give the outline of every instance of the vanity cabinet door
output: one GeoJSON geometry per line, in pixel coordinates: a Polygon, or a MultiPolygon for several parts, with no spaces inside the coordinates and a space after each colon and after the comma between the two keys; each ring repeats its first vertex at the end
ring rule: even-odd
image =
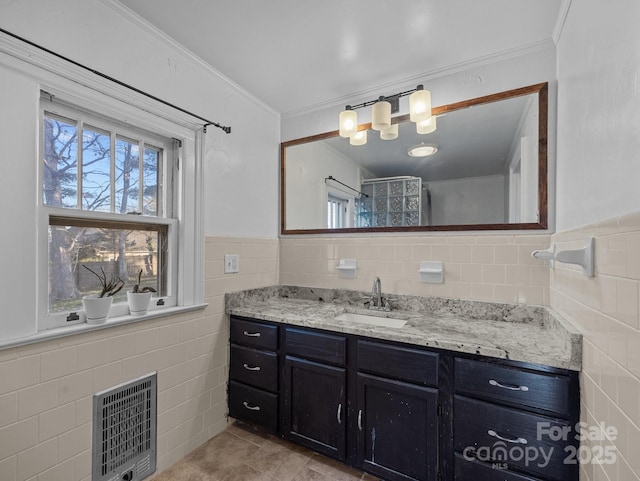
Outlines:
{"type": "Polygon", "coordinates": [[[438,393],[437,389],[412,384],[362,373],[357,373],[357,448],[358,464],[368,471],[389,481],[404,481],[415,480],[424,481],[437,479],[438,433],[438,393]]]}
{"type": "Polygon", "coordinates": [[[346,454],[346,368],[327,365],[292,356],[285,356],[285,391],[283,423],[285,436],[291,440],[323,454],[344,461],[346,454]]]}

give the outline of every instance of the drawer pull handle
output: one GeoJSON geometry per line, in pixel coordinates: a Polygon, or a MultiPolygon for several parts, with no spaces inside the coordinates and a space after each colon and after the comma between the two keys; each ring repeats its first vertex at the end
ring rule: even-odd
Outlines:
{"type": "Polygon", "coordinates": [[[491,379],[488,381],[490,385],[505,389],[516,391],[521,391],[525,392],[529,390],[530,389],[526,386],[517,386],[501,384],[501,383],[493,379],[491,379]]]}
{"type": "Polygon", "coordinates": [[[242,333],[246,336],[251,337],[260,337],[261,335],[261,333],[259,332],[252,333],[245,331],[242,333]]]}
{"type": "Polygon", "coordinates": [[[261,367],[259,366],[250,366],[246,363],[244,363],[243,366],[246,370],[253,371],[260,371],[261,369],[261,367]]]}
{"type": "Polygon", "coordinates": [[[357,423],[358,421],[358,427],[361,432],[363,430],[362,421],[362,410],[359,410],[358,414],[358,418],[357,423]]]}
{"type": "Polygon", "coordinates": [[[249,405],[249,403],[245,401],[243,404],[246,409],[254,411],[259,411],[261,410],[260,406],[254,405],[249,405]]]}
{"type": "Polygon", "coordinates": [[[524,438],[519,438],[521,437],[514,439],[506,438],[499,435],[496,431],[492,430],[488,430],[487,434],[491,436],[499,439],[506,442],[518,444],[526,444],[529,442],[524,438]]]}
{"type": "Polygon", "coordinates": [[[337,420],[338,424],[342,424],[342,417],[341,412],[342,408],[342,404],[341,403],[338,405],[337,412],[337,420]]]}

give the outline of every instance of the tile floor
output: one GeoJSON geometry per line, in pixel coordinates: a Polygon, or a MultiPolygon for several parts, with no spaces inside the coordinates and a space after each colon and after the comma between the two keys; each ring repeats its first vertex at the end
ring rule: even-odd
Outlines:
{"type": "Polygon", "coordinates": [[[162,473],[153,478],[153,481],[354,481],[358,480],[379,481],[374,477],[279,438],[253,430],[249,427],[239,423],[235,423],[162,473]]]}

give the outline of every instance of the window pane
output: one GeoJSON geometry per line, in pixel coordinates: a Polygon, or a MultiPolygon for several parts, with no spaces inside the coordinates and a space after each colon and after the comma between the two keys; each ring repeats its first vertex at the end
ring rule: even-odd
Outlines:
{"type": "Polygon", "coordinates": [[[110,135],[86,127],[83,132],[82,171],[82,210],[103,211],[109,212],[111,208],[110,175],[111,166],[110,153],[110,135]]]}
{"type": "Polygon", "coordinates": [[[158,185],[160,161],[160,151],[156,149],[147,147],[144,152],[143,177],[143,215],[158,216],[158,185]]]}
{"type": "Polygon", "coordinates": [[[49,225],[49,311],[54,312],[82,309],[82,295],[99,293],[100,285],[98,280],[85,266],[97,272],[104,271],[108,277],[112,275],[120,277],[126,284],[114,298],[114,302],[126,302],[126,294],[137,281],[138,272],[142,269],[142,279],[141,286],[153,287],[157,292],[154,296],[166,295],[163,268],[167,245],[165,233],[156,231],[122,229],[114,228],[49,225]]]}
{"type": "Polygon", "coordinates": [[[116,177],[116,182],[115,189],[116,197],[115,212],[119,213],[138,212],[139,172],[139,146],[137,142],[121,138],[116,138],[116,155],[115,159],[116,177]]]}
{"type": "Polygon", "coordinates": [[[43,126],[44,152],[43,199],[45,205],[70,208],[77,208],[77,124],[73,121],[64,119],[45,113],[43,126]]]}

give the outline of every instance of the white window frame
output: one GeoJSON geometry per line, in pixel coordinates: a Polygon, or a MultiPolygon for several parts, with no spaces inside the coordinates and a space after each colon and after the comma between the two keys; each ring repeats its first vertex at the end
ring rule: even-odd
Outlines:
{"type": "Polygon", "coordinates": [[[355,196],[342,190],[328,186],[325,186],[323,194],[324,199],[323,208],[323,217],[328,228],[329,204],[331,197],[340,200],[346,211],[341,213],[342,224],[342,228],[348,228],[353,227],[355,196]]]}
{"type": "Polygon", "coordinates": [[[168,200],[172,211],[171,217],[132,216],[137,223],[163,225],[168,227],[167,289],[169,296],[163,296],[164,306],[153,305],[146,316],[133,318],[129,316],[126,302],[115,303],[112,307],[106,325],[112,325],[139,320],[160,315],[178,312],[183,308],[204,307],[204,290],[202,233],[202,131],[198,128],[190,129],[167,120],[172,114],[164,108],[141,109],[118,100],[118,95],[111,96],[78,86],[74,88],[62,88],[58,85],[41,84],[41,89],[57,99],[55,106],[41,104],[38,125],[38,228],[37,297],[38,331],[67,329],[75,324],[81,324],[87,319],[82,310],[76,311],[80,318],[75,321],[67,321],[68,312],[49,314],[48,283],[48,240],[49,216],[64,217],[76,219],[124,220],[120,214],[45,206],[42,193],[43,177],[43,116],[45,110],[61,116],[74,119],[73,112],[90,112],[87,116],[93,118],[88,124],[96,128],[124,123],[133,131],[143,132],[140,136],[149,139],[151,144],[157,147],[156,136],[175,140],[180,147],[174,148],[175,163],[163,162],[164,173],[172,178],[172,182],[162,210],[166,212],[168,200]],[[153,132],[152,136],[146,136],[145,132],[153,132]],[[60,104],[67,104],[73,107],[65,107],[60,104]]]}

